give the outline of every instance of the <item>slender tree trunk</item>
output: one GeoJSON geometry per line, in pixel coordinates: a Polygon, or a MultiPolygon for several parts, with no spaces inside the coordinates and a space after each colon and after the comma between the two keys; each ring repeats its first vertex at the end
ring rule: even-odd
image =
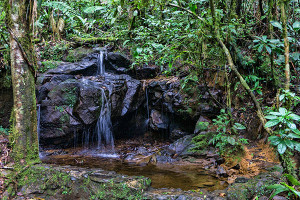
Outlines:
{"type": "Polygon", "coordinates": [[[281,12],[281,18],[283,30],[282,36],[284,40],[284,46],[285,54],[284,52],[285,62],[285,73],[286,79],[285,86],[285,90],[289,90],[290,84],[290,74],[289,57],[289,43],[287,35],[287,21],[285,7],[285,2],[282,0],[281,0],[280,4],[281,12]]]}
{"type": "Polygon", "coordinates": [[[34,50],[32,44],[32,30],[31,26],[33,1],[29,0],[7,0],[6,5],[7,17],[6,21],[10,35],[11,61],[11,69],[13,89],[14,106],[11,118],[12,118],[12,130],[11,139],[13,154],[15,162],[21,164],[30,163],[31,161],[35,161],[39,158],[38,153],[37,119],[35,91],[35,84],[34,80],[35,76],[34,67],[36,62],[34,54],[34,50]]]}
{"type": "MultiPolygon", "coordinates": [[[[274,0],[268,0],[268,4],[269,8],[268,12],[269,28],[269,35],[270,39],[273,39],[273,27],[271,23],[270,23],[273,19],[273,12],[274,0]]],[[[276,75],[274,63],[274,54],[273,49],[270,55],[271,72],[272,73],[273,83],[275,88],[278,89],[279,85],[279,81],[277,76],[276,75]]]]}
{"type": "Polygon", "coordinates": [[[251,97],[254,104],[257,110],[257,114],[266,131],[270,134],[272,133],[272,131],[264,126],[266,122],[265,118],[259,103],[251,90],[249,86],[241,75],[238,71],[236,67],[233,62],[231,55],[228,49],[221,39],[218,28],[218,26],[216,23],[215,14],[214,1],[212,0],[210,0],[210,4],[211,12],[213,20],[213,27],[216,39],[217,39],[225,54],[227,58],[228,63],[231,69],[239,79],[241,83],[251,97]]]}

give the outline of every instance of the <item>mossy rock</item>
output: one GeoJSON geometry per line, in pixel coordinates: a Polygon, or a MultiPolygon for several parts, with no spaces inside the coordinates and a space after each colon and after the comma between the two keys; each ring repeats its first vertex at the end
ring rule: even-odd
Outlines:
{"type": "Polygon", "coordinates": [[[81,59],[85,57],[89,54],[94,53],[92,52],[96,51],[90,48],[82,47],[81,47],[68,51],[68,53],[65,59],[64,60],[68,62],[77,62],[81,60],[81,59]]]}
{"type": "Polygon", "coordinates": [[[276,183],[280,180],[282,173],[282,168],[279,166],[274,166],[273,168],[269,169],[269,172],[266,172],[261,174],[257,176],[245,183],[235,183],[229,186],[227,192],[227,196],[228,200],[237,200],[235,199],[244,200],[253,199],[256,195],[257,197],[264,196],[270,196],[272,190],[267,190],[266,188],[271,185],[276,183]]]}
{"type": "Polygon", "coordinates": [[[14,191],[15,186],[9,189],[11,197],[15,196],[15,194],[21,195],[27,198],[58,199],[132,199],[142,199],[143,192],[150,186],[151,182],[150,178],[120,175],[113,172],[101,170],[102,169],[89,169],[66,166],[39,165],[35,165],[20,172],[17,177],[18,182],[15,181],[16,177],[11,177],[18,185],[18,191],[14,191]]]}

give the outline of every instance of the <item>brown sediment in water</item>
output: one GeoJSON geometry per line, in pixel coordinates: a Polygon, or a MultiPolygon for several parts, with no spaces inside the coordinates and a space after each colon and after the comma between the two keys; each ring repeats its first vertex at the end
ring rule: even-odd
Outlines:
{"type": "Polygon", "coordinates": [[[114,171],[121,174],[132,176],[142,176],[149,177],[152,182],[151,186],[154,188],[179,188],[183,190],[195,190],[200,188],[204,188],[209,191],[225,189],[228,185],[224,182],[215,177],[207,171],[194,164],[189,165],[185,164],[169,164],[151,164],[151,163],[142,165],[130,164],[122,162],[120,159],[106,158],[99,157],[90,155],[57,155],[55,156],[49,156],[42,159],[44,163],[48,163],[62,165],[68,165],[84,167],[89,168],[100,168],[105,170],[114,171]]]}

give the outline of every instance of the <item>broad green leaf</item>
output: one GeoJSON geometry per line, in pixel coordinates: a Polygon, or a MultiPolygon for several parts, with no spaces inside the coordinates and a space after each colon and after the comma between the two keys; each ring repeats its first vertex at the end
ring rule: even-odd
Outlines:
{"type": "Polygon", "coordinates": [[[282,30],[282,24],[281,26],[280,22],[276,21],[271,21],[271,24],[275,27],[280,28],[278,29],[282,30]]]}
{"type": "Polygon", "coordinates": [[[288,191],[289,189],[284,186],[280,184],[273,184],[275,185],[268,186],[267,189],[270,189],[275,190],[272,194],[269,199],[273,199],[273,197],[282,192],[288,191]]]}
{"type": "Polygon", "coordinates": [[[293,176],[289,174],[285,174],[285,175],[290,182],[291,183],[296,186],[300,186],[300,182],[293,176]]]}
{"type": "Polygon", "coordinates": [[[271,54],[271,50],[272,51],[270,47],[268,46],[266,46],[266,50],[267,50],[269,54],[271,54]]]}
{"type": "Polygon", "coordinates": [[[137,48],[136,51],[139,55],[143,50],[142,48],[137,48]]]}
{"type": "Polygon", "coordinates": [[[268,115],[264,117],[267,119],[271,119],[269,120],[273,119],[277,119],[279,117],[272,115],[268,115]]]}
{"type": "Polygon", "coordinates": [[[279,112],[281,115],[285,115],[287,113],[287,109],[282,107],[279,108],[279,112]]]}
{"type": "Polygon", "coordinates": [[[295,141],[297,143],[294,143],[295,149],[296,150],[300,152],[300,143],[295,141]]]}
{"type": "Polygon", "coordinates": [[[276,146],[283,140],[279,137],[277,136],[271,136],[269,137],[269,141],[270,141],[272,145],[276,146]]]}
{"type": "Polygon", "coordinates": [[[300,29],[300,21],[297,21],[293,23],[293,29],[298,30],[296,29],[300,29]]]}
{"type": "Polygon", "coordinates": [[[282,142],[278,144],[277,149],[279,153],[279,154],[283,154],[286,150],[287,147],[284,141],[282,141],[282,142]]]}
{"type": "Polygon", "coordinates": [[[281,116],[281,113],[277,112],[271,112],[268,114],[279,116],[281,116]]]}
{"type": "Polygon", "coordinates": [[[285,143],[287,146],[288,147],[293,150],[294,148],[294,144],[291,140],[287,140],[286,138],[285,143]]]}
{"type": "Polygon", "coordinates": [[[297,115],[292,113],[293,114],[289,114],[288,117],[289,117],[293,120],[298,121],[300,121],[300,116],[297,115]]]}
{"type": "Polygon", "coordinates": [[[287,122],[287,126],[291,129],[296,129],[297,128],[295,124],[291,122],[287,122]]]}
{"type": "Polygon", "coordinates": [[[258,52],[260,52],[261,53],[263,49],[264,46],[262,45],[261,44],[258,48],[258,52]]]}
{"type": "Polygon", "coordinates": [[[279,101],[281,101],[285,98],[285,94],[283,94],[279,96],[279,101]]]}
{"type": "Polygon", "coordinates": [[[243,125],[239,123],[235,123],[234,126],[236,129],[243,130],[247,128],[243,125]]]}
{"type": "Polygon", "coordinates": [[[300,139],[300,135],[292,133],[290,133],[290,135],[289,133],[287,137],[291,138],[295,138],[300,139]]]}
{"type": "Polygon", "coordinates": [[[229,144],[234,145],[235,145],[235,139],[232,137],[227,137],[227,140],[229,144]]]}
{"type": "Polygon", "coordinates": [[[266,129],[268,127],[271,127],[277,125],[280,121],[277,119],[272,120],[268,121],[265,125],[266,129]]]}
{"type": "Polygon", "coordinates": [[[296,129],[292,129],[293,132],[299,135],[300,135],[300,130],[296,129]]]}
{"type": "Polygon", "coordinates": [[[291,191],[297,196],[300,197],[300,192],[296,191],[295,188],[294,188],[291,186],[290,186],[283,182],[284,183],[280,183],[283,185],[291,191]]]}
{"type": "Polygon", "coordinates": [[[90,7],[86,7],[88,8],[84,9],[83,13],[84,12],[87,14],[95,13],[96,11],[104,9],[104,7],[100,6],[92,6],[90,7]]]}

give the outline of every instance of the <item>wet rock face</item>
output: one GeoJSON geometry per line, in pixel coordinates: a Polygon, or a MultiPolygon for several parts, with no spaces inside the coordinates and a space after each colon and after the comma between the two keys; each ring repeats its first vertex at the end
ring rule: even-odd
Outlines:
{"type": "Polygon", "coordinates": [[[64,63],[42,75],[38,76],[37,87],[37,101],[40,106],[40,134],[41,144],[46,146],[51,144],[55,145],[72,146],[75,135],[78,137],[87,129],[93,134],[95,125],[99,116],[102,103],[102,90],[105,90],[105,96],[109,99],[111,108],[111,116],[114,135],[121,138],[143,134],[147,131],[157,132],[164,135],[163,137],[174,141],[188,134],[194,133],[195,124],[199,117],[200,113],[210,112],[210,110],[215,110],[214,104],[209,104],[210,98],[204,95],[204,100],[206,103],[199,105],[199,109],[194,113],[190,113],[191,109],[187,104],[187,96],[181,92],[180,80],[176,77],[141,80],[135,78],[148,78],[157,75],[158,70],[157,67],[144,66],[136,69],[135,73],[129,69],[131,61],[125,56],[119,53],[113,53],[111,52],[102,54],[106,72],[105,76],[97,76],[97,66],[99,66],[99,49],[97,53],[92,53],[83,58],[80,62],[74,63],[64,63]]]}
{"type": "Polygon", "coordinates": [[[101,77],[87,77],[63,75],[48,75],[47,79],[40,81],[41,85],[38,86],[37,98],[41,108],[40,140],[42,145],[48,145],[48,144],[69,146],[73,144],[74,134],[81,133],[88,126],[92,132],[99,116],[102,103],[102,90],[104,90],[106,97],[110,96],[111,102],[111,114],[112,118],[126,116],[138,109],[144,99],[144,97],[140,81],[132,79],[129,75],[118,75],[108,74],[105,78],[101,77]]]}

